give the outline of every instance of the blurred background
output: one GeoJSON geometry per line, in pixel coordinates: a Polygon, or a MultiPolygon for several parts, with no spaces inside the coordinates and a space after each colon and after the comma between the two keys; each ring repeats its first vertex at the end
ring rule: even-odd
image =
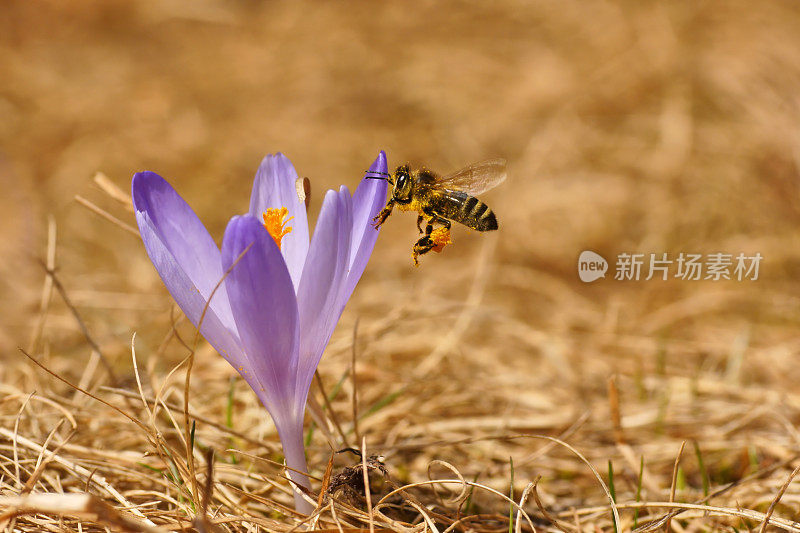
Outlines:
{"type": "MultiPolygon", "coordinates": [[[[456,228],[452,246],[412,267],[410,252],[417,235],[414,215],[397,213],[389,220],[319,370],[331,387],[349,368],[354,326],[358,319],[359,392],[365,406],[404,385],[392,404],[362,424],[375,443],[387,447],[426,434],[449,438],[503,431],[558,432],[583,419],[580,432],[600,457],[616,454],[600,444],[614,442],[607,379],[616,377],[627,442],[667,443],[668,453],[653,459],[668,474],[681,439],[698,439],[722,480],[742,475],[753,464],[786,458],[798,444],[800,356],[800,6],[794,2],[426,2],[266,3],[251,1],[17,1],[0,7],[0,266],[0,380],[26,388],[32,371],[15,347],[31,347],[67,374],[90,359],[91,348],[58,294],[41,317],[49,216],[56,229],[55,263],[59,278],[92,335],[123,377],[130,374],[130,335],[136,330],[139,356],[146,361],[169,331],[172,304],[136,236],[100,217],[74,199],[77,194],[133,226],[132,213],[92,180],[98,171],[127,193],[133,172],[148,169],[165,176],[192,206],[218,242],[231,215],[246,211],[254,172],[264,154],[281,150],[312,183],[312,220],[325,190],[343,183],[353,189],[379,150],[386,150],[391,168],[405,162],[447,172],[487,157],[507,158],[508,182],[482,197],[498,215],[501,230],[489,235],[456,228]],[[613,261],[621,253],[760,253],[763,257],[757,281],[615,281],[613,261]],[[582,250],[594,250],[612,262],[607,278],[585,285],[577,277],[576,261],[582,250]]],[[[232,371],[206,345],[196,365],[210,405],[220,407],[232,371]]],[[[484,448],[450,451],[461,466],[490,464],[494,452],[484,448]]],[[[164,374],[186,354],[175,344],[149,363],[164,374]]],[[[349,399],[342,397],[342,417],[348,419],[349,399]]],[[[557,466],[542,462],[531,475],[557,466]]],[[[242,401],[253,402],[240,382],[242,401]]]]}

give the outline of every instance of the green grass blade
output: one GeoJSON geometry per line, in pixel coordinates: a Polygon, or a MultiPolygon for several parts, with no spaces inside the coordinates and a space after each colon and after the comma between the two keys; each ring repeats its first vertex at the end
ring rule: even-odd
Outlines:
{"type": "MultiPolygon", "coordinates": [[[[465,502],[464,513],[467,517],[470,515],[472,504],[472,498],[475,487],[472,485],[469,489],[467,498],[465,502]]],[[[476,474],[473,479],[473,484],[478,483],[477,482],[480,474],[476,474]]]]}
{"type": "MultiPolygon", "coordinates": [[[[637,487],[635,499],[637,503],[641,501],[641,492],[643,476],[644,464],[644,459],[642,455],[640,458],[640,467],[639,474],[637,482],[637,487]]],[[[639,510],[637,507],[634,511],[633,528],[634,530],[638,528],[638,522],[639,510]]]]}
{"type": "Polygon", "coordinates": [[[394,402],[395,398],[396,399],[404,392],[405,388],[402,388],[398,390],[388,394],[384,396],[374,403],[370,407],[366,412],[359,417],[359,419],[363,419],[375,413],[394,402]]]}
{"type": "Polygon", "coordinates": [[[510,505],[509,514],[509,527],[508,532],[513,533],[513,529],[514,499],[514,471],[513,458],[509,456],[510,464],[510,485],[509,496],[511,501],[510,505]]]}
{"type": "Polygon", "coordinates": [[[229,381],[229,385],[227,399],[225,419],[227,428],[233,428],[233,408],[234,402],[235,382],[235,378],[231,377],[229,381]]]}
{"type": "Polygon", "coordinates": [[[704,463],[699,445],[697,441],[693,441],[693,444],[695,451],[701,476],[704,496],[708,496],[710,488],[710,482],[706,468],[704,463]]]}
{"type": "MultiPolygon", "coordinates": [[[[608,465],[609,490],[613,502],[616,503],[616,495],[614,481],[614,474],[612,460],[608,460],[608,465]]],[[[615,533],[618,533],[618,525],[616,521],[616,518],[612,515],[613,524],[615,533]]]]}

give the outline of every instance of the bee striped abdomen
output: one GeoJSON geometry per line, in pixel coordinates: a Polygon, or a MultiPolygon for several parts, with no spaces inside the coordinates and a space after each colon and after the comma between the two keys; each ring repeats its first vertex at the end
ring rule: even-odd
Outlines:
{"type": "Polygon", "coordinates": [[[482,231],[498,230],[498,225],[496,217],[493,211],[488,206],[488,205],[482,202],[479,202],[475,210],[476,216],[475,218],[476,222],[475,229],[482,231]]]}
{"type": "Polygon", "coordinates": [[[485,231],[496,230],[498,226],[497,220],[495,215],[488,205],[472,196],[464,195],[465,197],[459,208],[454,220],[479,231],[485,231]]]}

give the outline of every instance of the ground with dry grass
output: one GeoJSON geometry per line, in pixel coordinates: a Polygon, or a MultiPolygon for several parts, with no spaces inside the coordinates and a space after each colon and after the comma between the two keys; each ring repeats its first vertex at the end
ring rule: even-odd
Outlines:
{"type": "Polygon", "coordinates": [[[484,198],[498,214],[502,229],[492,236],[456,229],[451,247],[411,267],[414,216],[395,215],[386,225],[369,266],[323,358],[313,393],[317,423],[308,416],[308,457],[319,510],[312,527],[508,531],[510,518],[521,530],[606,531],[643,528],[726,531],[766,527],[800,532],[800,488],[791,478],[800,462],[800,365],[800,206],[800,11],[793,2],[659,3],[624,2],[262,3],[81,1],[68,3],[8,1],[0,10],[0,254],[0,359],[0,525],[13,531],[93,531],[110,530],[287,531],[298,527],[273,425],[248,388],[186,323],[162,286],[136,235],[126,195],[133,172],[149,168],[163,174],[191,204],[218,240],[229,216],[246,210],[252,175],[265,152],[283,151],[313,184],[311,212],[317,212],[324,189],[345,183],[353,187],[379,149],[386,149],[391,165],[407,161],[446,171],[489,156],[509,159],[509,181],[484,198]],[[764,258],[757,281],[614,281],[613,277],[583,285],[576,275],[577,256],[588,248],[612,260],[620,253],[760,253],[764,258]],[[368,459],[335,451],[366,444],[368,459]],[[363,467],[370,473],[371,498],[364,500],[363,467]],[[186,399],[187,357],[195,349],[186,399]]]}

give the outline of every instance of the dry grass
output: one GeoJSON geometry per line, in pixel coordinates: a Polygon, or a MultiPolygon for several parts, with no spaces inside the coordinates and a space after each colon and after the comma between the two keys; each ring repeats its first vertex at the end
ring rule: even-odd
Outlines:
{"type": "MultiPolygon", "coordinates": [[[[606,531],[641,528],[676,531],[766,529],[800,530],[800,487],[791,480],[800,462],[800,336],[800,10],[794,2],[579,2],[320,3],[55,1],[19,1],[0,7],[0,254],[0,354],[0,524],[9,531],[102,531],[106,530],[291,531],[308,527],[293,511],[274,428],[250,390],[202,340],[196,348],[188,401],[194,436],[190,464],[183,410],[185,371],[194,333],[173,307],[135,235],[125,195],[132,172],[149,168],[170,179],[219,239],[228,217],[245,209],[253,173],[264,152],[282,150],[313,183],[312,212],[318,209],[322,190],[343,182],[353,186],[378,149],[387,149],[391,165],[408,160],[445,171],[485,157],[504,156],[510,161],[510,181],[485,197],[502,221],[496,236],[455,231],[453,246],[411,268],[414,217],[392,217],[320,366],[321,383],[331,398],[323,430],[313,424],[308,451],[315,491],[335,482],[310,525],[316,528],[508,531],[512,478],[515,525],[523,530],[606,531]],[[586,248],[611,258],[622,252],[759,252],[766,258],[756,282],[613,281],[582,284],[575,275],[576,257],[586,248]],[[384,454],[388,480],[375,462],[366,464],[373,493],[368,503],[344,485],[357,485],[364,468],[353,454],[336,454],[326,477],[331,451],[364,444],[368,455],[384,454]],[[21,347],[52,374],[24,356],[21,347]]],[[[316,385],[315,403],[326,405],[316,385]]]]}

